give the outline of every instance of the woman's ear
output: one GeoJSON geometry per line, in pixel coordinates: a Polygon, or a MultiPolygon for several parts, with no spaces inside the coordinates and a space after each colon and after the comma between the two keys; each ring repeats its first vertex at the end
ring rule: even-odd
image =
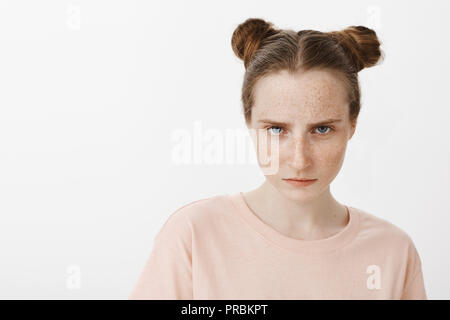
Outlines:
{"type": "Polygon", "coordinates": [[[354,134],[356,129],[357,119],[356,119],[352,121],[351,122],[351,126],[349,138],[348,140],[350,140],[354,134]]]}
{"type": "Polygon", "coordinates": [[[246,126],[249,130],[251,127],[251,121],[249,120],[247,121],[245,121],[246,126]]]}

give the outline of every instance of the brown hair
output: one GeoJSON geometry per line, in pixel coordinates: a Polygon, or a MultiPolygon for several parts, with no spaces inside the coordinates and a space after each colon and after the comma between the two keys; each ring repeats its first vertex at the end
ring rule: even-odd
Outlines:
{"type": "Polygon", "coordinates": [[[232,48],[237,57],[244,61],[245,71],[241,97],[246,124],[251,122],[251,111],[254,101],[253,94],[255,83],[264,76],[280,70],[287,70],[292,73],[301,70],[306,71],[313,68],[335,70],[341,77],[347,87],[351,121],[356,121],[360,110],[360,90],[358,78],[358,72],[364,68],[374,66],[384,54],[380,48],[380,42],[375,31],[363,26],[350,26],[341,31],[322,32],[313,30],[303,30],[299,31],[275,29],[272,23],[256,18],[250,18],[237,26],[233,33],[231,41],[232,48]]]}

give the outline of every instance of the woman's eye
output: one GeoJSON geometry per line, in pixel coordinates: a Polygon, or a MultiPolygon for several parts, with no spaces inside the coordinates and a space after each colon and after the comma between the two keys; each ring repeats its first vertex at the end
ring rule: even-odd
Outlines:
{"type": "MultiPolygon", "coordinates": [[[[270,130],[274,128],[277,129],[282,130],[282,128],[278,126],[271,126],[273,127],[269,127],[268,130],[270,130]]],[[[279,132],[275,133],[275,135],[277,135],[281,133],[282,132],[279,132]]]]}
{"type": "MultiPolygon", "coordinates": [[[[334,129],[328,126],[320,126],[315,128],[318,129],[323,128],[327,129],[331,129],[327,132],[323,132],[322,130],[319,130],[319,134],[322,135],[324,135],[328,133],[328,132],[333,130],[334,129]]],[[[325,129],[324,131],[326,131],[325,129]]]]}

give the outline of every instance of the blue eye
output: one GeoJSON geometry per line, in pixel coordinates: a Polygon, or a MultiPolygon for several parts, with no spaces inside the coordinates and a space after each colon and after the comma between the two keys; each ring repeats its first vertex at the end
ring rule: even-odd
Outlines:
{"type": "MultiPolygon", "coordinates": [[[[330,127],[328,126],[318,126],[317,128],[316,126],[316,130],[318,128],[326,128],[330,129],[330,131],[334,130],[330,127]]],[[[329,132],[321,132],[320,134],[322,135],[327,133],[329,132]]]]}
{"type": "MultiPolygon", "coordinates": [[[[278,126],[272,126],[267,129],[270,130],[273,128],[277,128],[281,130],[282,130],[282,128],[278,126]]],[[[278,133],[275,134],[277,135],[282,132],[278,132],[278,133]]]]}

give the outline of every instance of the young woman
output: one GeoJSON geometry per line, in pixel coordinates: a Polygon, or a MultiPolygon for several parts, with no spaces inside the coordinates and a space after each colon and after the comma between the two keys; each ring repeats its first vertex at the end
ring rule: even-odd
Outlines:
{"type": "MultiPolygon", "coordinates": [[[[248,19],[237,27],[233,34],[231,44],[236,55],[243,60],[246,69],[242,92],[243,111],[248,130],[268,133],[268,140],[275,139],[278,153],[276,170],[267,174],[265,182],[253,191],[216,196],[191,202],[172,213],[155,238],[153,250],[129,299],[427,299],[425,290],[420,257],[410,236],[398,227],[361,209],[339,203],[330,193],[330,184],[337,175],[342,166],[348,141],[354,134],[360,108],[359,71],[378,63],[382,54],[376,32],[363,26],[352,26],[341,31],[325,32],[310,30],[295,31],[274,29],[272,24],[261,19],[248,19]]],[[[255,135],[254,144],[260,148],[259,135],[255,135]]]]}

